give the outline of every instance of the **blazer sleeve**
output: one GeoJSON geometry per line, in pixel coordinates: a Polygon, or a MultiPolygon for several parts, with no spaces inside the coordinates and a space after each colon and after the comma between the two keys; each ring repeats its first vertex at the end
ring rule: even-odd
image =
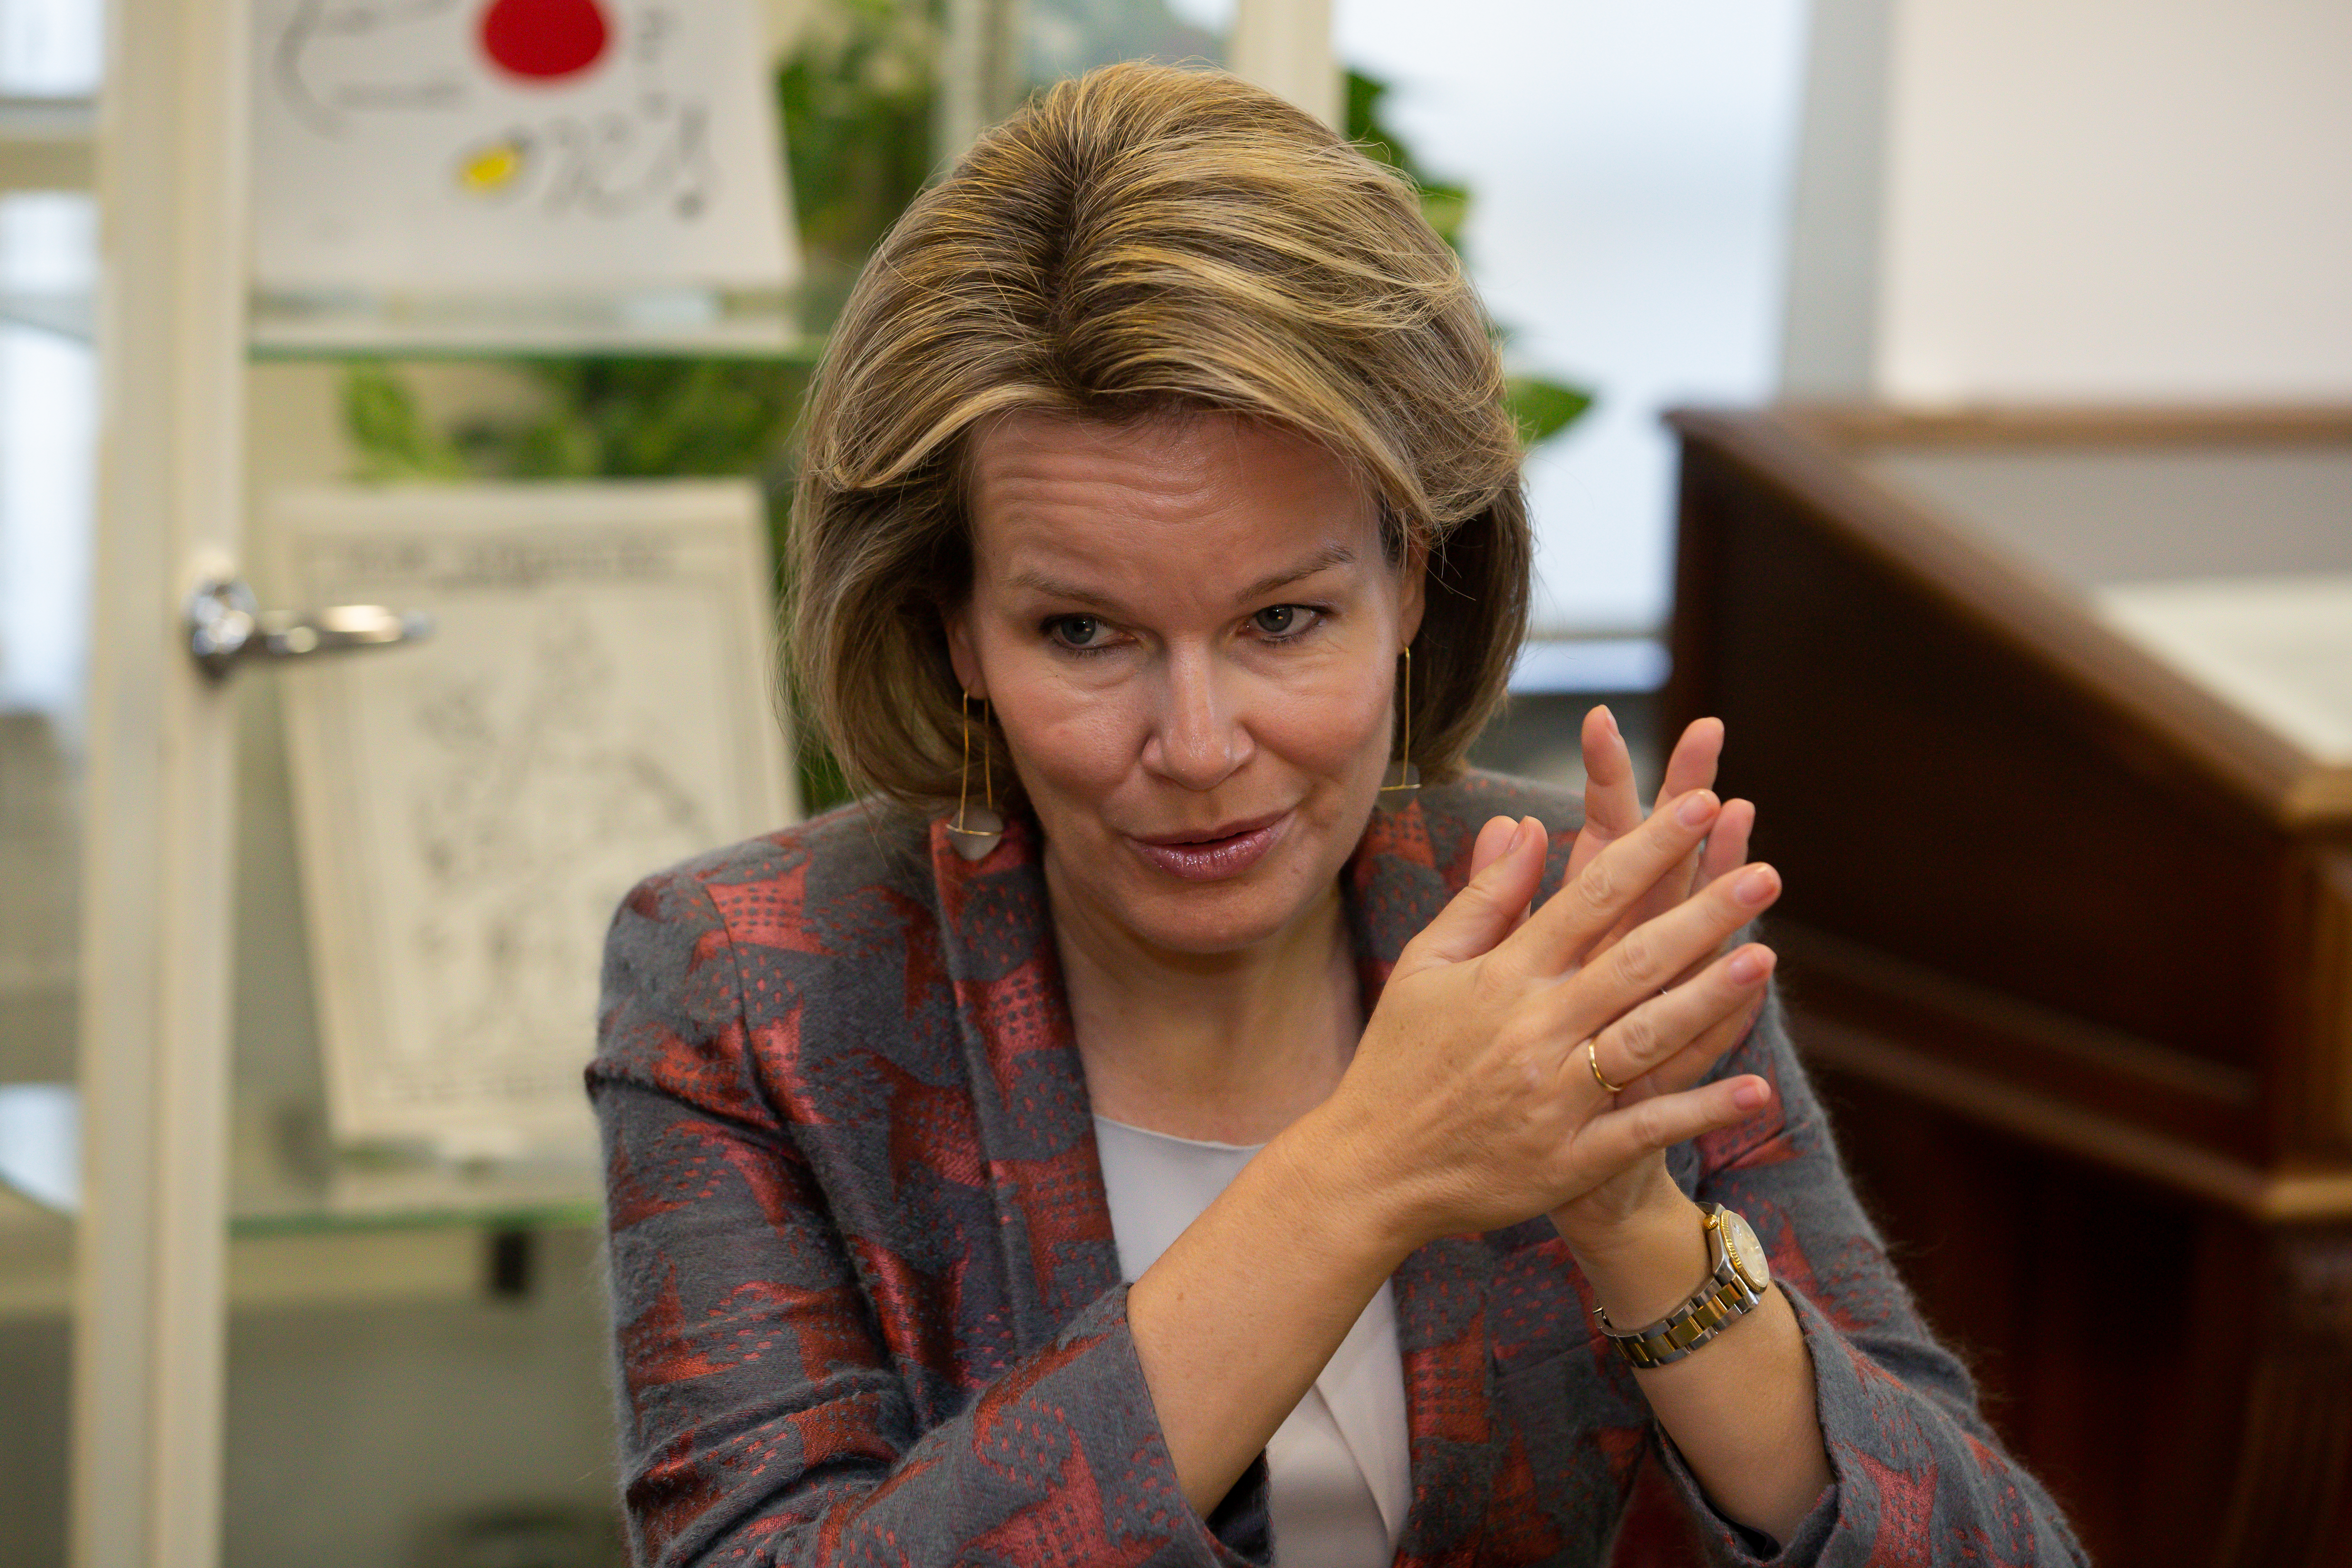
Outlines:
{"type": "Polygon", "coordinates": [[[610,1275],[619,1379],[621,1470],[635,1562],[650,1564],[1062,1563],[1243,1563],[1269,1558],[1262,1464],[1206,1523],[1183,1500],[1129,1333],[1124,1285],[1103,1293],[1052,1340],[923,1430],[907,1375],[881,1340],[856,1270],[793,1131],[761,1093],[747,1060],[741,971],[726,925],[701,880],[684,869],[646,880],[623,904],[607,938],[598,1055],[588,1074],[607,1162],[610,1275]]]}
{"type": "Polygon", "coordinates": [[[1719,1201],[1748,1218],[1767,1248],[1776,1282],[1793,1305],[1811,1361],[1832,1484],[1776,1556],[1758,1555],[1769,1543],[1717,1515],[1664,1434],[1664,1464],[1717,1564],[2086,1564],[2089,1561],[2052,1497],[2000,1446],[1980,1415],[1972,1381],[1962,1363],[1932,1338],[1863,1211],[1838,1157],[1819,1101],[1794,1054],[1776,994],[1745,1042],[1720,1064],[1718,1074],[1759,1073],[1776,1087],[1773,1114],[1696,1142],[1696,1195],[1719,1201]]]}

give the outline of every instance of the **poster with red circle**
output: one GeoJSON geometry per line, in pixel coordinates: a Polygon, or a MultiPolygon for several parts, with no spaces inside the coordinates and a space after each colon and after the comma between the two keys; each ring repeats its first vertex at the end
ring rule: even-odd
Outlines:
{"type": "Polygon", "coordinates": [[[691,287],[742,290],[782,289],[798,275],[758,0],[256,0],[255,245],[257,285],[278,294],[577,294],[691,287]]]}
{"type": "Polygon", "coordinates": [[[598,0],[491,0],[482,13],[478,37],[484,54],[495,68],[525,81],[555,82],[592,69],[606,56],[613,39],[612,28],[598,0]]]}

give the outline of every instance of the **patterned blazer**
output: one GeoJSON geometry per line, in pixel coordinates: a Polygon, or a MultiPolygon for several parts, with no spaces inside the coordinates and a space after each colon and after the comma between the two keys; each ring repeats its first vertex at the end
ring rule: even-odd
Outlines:
{"type": "MultiPolygon", "coordinates": [[[[638,885],[615,915],[605,959],[600,1048],[588,1078],[604,1132],[625,1503],[642,1563],[1066,1565],[1264,1563],[1272,1553],[1262,1459],[1205,1521],[1182,1499],[1132,1342],[1084,1079],[1062,987],[1034,824],[1019,821],[979,864],[959,858],[936,823],[860,806],[691,861],[638,885]]],[[[1413,1253],[1395,1277],[1413,1487],[1398,1564],[1754,1563],[1771,1544],[1716,1515],[1590,1320],[1591,1292],[1547,1220],[1441,1239],[1413,1253]]],[[[1670,1166],[1685,1190],[1727,1202],[1752,1221],[1804,1330],[1835,1480],[1777,1563],[2016,1564],[2083,1561],[2050,1497],[1995,1445],[1963,1368],[1928,1336],[1856,1202],[1774,1010],[1725,1063],[1777,1083],[1767,1119],[1674,1150],[1670,1166]]],[[[1374,820],[1346,876],[1349,903],[1368,1007],[1403,946],[1464,881],[1476,826],[1497,812],[1574,823],[1571,796],[1475,774],[1374,820]]],[[[1544,889],[1557,887],[1573,832],[1557,827],[1544,889]]]]}

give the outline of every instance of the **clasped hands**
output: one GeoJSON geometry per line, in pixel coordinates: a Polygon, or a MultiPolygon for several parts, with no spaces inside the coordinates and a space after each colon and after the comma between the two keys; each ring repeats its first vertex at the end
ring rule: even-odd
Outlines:
{"type": "Polygon", "coordinates": [[[1745,802],[1720,803],[1710,790],[1723,728],[1711,719],[1693,725],[1675,750],[1654,814],[1642,816],[1623,742],[1606,710],[1595,710],[1585,724],[1586,816],[1559,890],[1530,914],[1549,850],[1548,832],[1537,819],[1488,821],[1474,846],[1471,881],[1402,952],[1339,1089],[1323,1108],[1339,1177],[1404,1251],[1439,1236],[1494,1230],[1548,1212],[1580,1260],[1604,1256],[1682,1198],[1666,1175],[1663,1153],[1674,1144],[1750,1120],[1770,1102],[1771,1086],[1754,1075],[1702,1082],[1754,1021],[1774,963],[1769,948],[1730,941],[1780,895],[1780,878],[1769,866],[1743,864],[1754,810],[1745,802]]]}

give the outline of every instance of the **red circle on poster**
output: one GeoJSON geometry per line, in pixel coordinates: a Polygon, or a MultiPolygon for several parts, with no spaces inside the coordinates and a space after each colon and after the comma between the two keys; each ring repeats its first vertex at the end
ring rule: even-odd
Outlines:
{"type": "Polygon", "coordinates": [[[598,0],[493,0],[481,16],[479,37],[484,52],[495,65],[510,75],[545,82],[583,72],[601,60],[611,40],[611,30],[598,0]]]}

